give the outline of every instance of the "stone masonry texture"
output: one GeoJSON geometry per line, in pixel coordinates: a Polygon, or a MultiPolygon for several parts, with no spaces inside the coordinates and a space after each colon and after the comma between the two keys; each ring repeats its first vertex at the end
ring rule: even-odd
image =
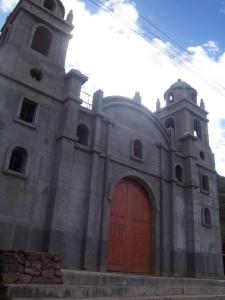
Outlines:
{"type": "Polygon", "coordinates": [[[117,96],[104,97],[103,91],[99,90],[94,93],[92,102],[86,103],[82,91],[82,85],[89,79],[78,70],[73,69],[66,73],[64,66],[68,45],[71,38],[73,16],[71,11],[65,18],[65,10],[60,0],[21,0],[9,16],[1,31],[0,44],[0,249],[4,250],[1,255],[5,258],[8,250],[21,250],[25,252],[11,252],[7,254],[15,260],[15,264],[3,266],[5,280],[21,280],[25,282],[44,278],[62,280],[54,266],[48,270],[41,266],[41,277],[33,274],[39,274],[40,262],[22,264],[20,278],[7,276],[20,265],[16,258],[22,256],[25,261],[26,253],[39,252],[53,255],[59,253],[63,255],[63,268],[94,271],[107,271],[108,244],[110,217],[110,207],[116,187],[123,178],[130,178],[144,188],[152,208],[152,275],[208,277],[219,278],[223,276],[217,183],[217,175],[215,170],[214,157],[209,145],[207,112],[203,101],[199,101],[197,91],[184,81],[179,80],[170,86],[164,95],[165,106],[161,107],[158,100],[155,113],[142,105],[140,93],[136,93],[133,99],[117,96]]]}

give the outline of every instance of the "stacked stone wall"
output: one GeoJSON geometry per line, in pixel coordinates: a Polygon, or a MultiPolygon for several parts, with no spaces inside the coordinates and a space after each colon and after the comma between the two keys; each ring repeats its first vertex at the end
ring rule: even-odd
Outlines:
{"type": "Polygon", "coordinates": [[[0,279],[2,284],[63,284],[63,277],[61,269],[62,265],[62,257],[59,255],[52,255],[45,253],[33,253],[22,251],[14,251],[10,250],[8,251],[2,250],[4,251],[0,251],[0,279]]]}

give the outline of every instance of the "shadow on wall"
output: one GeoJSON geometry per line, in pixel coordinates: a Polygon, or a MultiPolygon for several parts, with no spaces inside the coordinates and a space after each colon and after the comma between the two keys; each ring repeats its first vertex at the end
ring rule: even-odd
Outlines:
{"type": "Polygon", "coordinates": [[[220,218],[221,228],[222,246],[223,260],[224,272],[225,270],[225,177],[219,176],[219,174],[217,179],[218,185],[218,192],[219,202],[220,218]]]}
{"type": "Polygon", "coordinates": [[[0,260],[0,300],[11,300],[11,297],[8,295],[8,291],[6,286],[2,283],[3,281],[3,265],[1,259],[0,260]]]}

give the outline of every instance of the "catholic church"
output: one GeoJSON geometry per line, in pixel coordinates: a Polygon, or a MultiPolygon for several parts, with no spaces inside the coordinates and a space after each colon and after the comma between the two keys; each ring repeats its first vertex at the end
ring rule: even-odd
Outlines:
{"type": "Polygon", "coordinates": [[[139,93],[135,94],[133,99],[117,96],[105,97],[101,89],[94,93],[92,102],[87,104],[81,96],[82,85],[89,79],[78,70],[73,69],[66,73],[64,68],[67,50],[73,28],[73,15],[71,11],[66,17],[63,4],[58,0],[20,0],[1,30],[0,46],[0,248],[63,254],[65,269],[175,276],[210,277],[221,278],[223,271],[216,175],[214,157],[209,145],[207,112],[203,100],[199,101],[196,90],[180,79],[170,86],[164,95],[165,107],[157,101],[155,113],[142,105],[139,93]]]}

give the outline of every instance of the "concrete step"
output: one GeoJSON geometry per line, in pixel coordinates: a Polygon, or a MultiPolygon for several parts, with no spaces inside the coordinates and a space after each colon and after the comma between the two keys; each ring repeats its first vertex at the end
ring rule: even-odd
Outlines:
{"type": "Polygon", "coordinates": [[[101,297],[101,299],[105,297],[127,297],[160,296],[164,296],[175,295],[179,296],[188,295],[225,295],[225,286],[215,286],[201,287],[172,286],[168,286],[164,285],[158,286],[103,286],[77,285],[10,285],[9,284],[8,289],[9,293],[12,298],[36,298],[34,299],[41,298],[63,298],[63,299],[67,298],[80,299],[87,298],[91,299],[101,297]]]}
{"type": "Polygon", "coordinates": [[[186,299],[200,300],[205,299],[225,299],[225,280],[181,278],[175,278],[151,276],[110,273],[104,273],[77,271],[63,270],[64,285],[8,285],[9,295],[14,299],[20,300],[24,299],[29,300],[29,299],[36,300],[40,299],[49,300],[58,300],[56,299],[71,300],[80,299],[84,300],[88,299],[111,300],[151,300],[155,299],[162,300],[170,300],[175,299],[179,300],[186,299]]]}
{"type": "MultiPolygon", "coordinates": [[[[116,297],[96,297],[91,299],[94,300],[224,300],[225,298],[225,294],[223,295],[200,295],[202,296],[196,295],[192,295],[180,296],[175,295],[165,296],[156,296],[138,297],[122,297],[124,298],[116,297]]],[[[58,298],[12,298],[12,300],[58,300],[58,298]]],[[[74,298],[66,298],[63,300],[74,300],[74,298]]],[[[79,298],[82,300],[90,300],[90,298],[79,298]]]]}
{"type": "Polygon", "coordinates": [[[104,285],[129,286],[143,286],[147,285],[156,286],[162,286],[162,284],[165,286],[225,286],[225,280],[205,279],[195,278],[173,277],[148,276],[142,275],[135,275],[119,273],[105,273],[95,272],[81,271],[67,270],[63,270],[63,278],[64,284],[74,285],[97,285],[95,286],[104,285]]]}

